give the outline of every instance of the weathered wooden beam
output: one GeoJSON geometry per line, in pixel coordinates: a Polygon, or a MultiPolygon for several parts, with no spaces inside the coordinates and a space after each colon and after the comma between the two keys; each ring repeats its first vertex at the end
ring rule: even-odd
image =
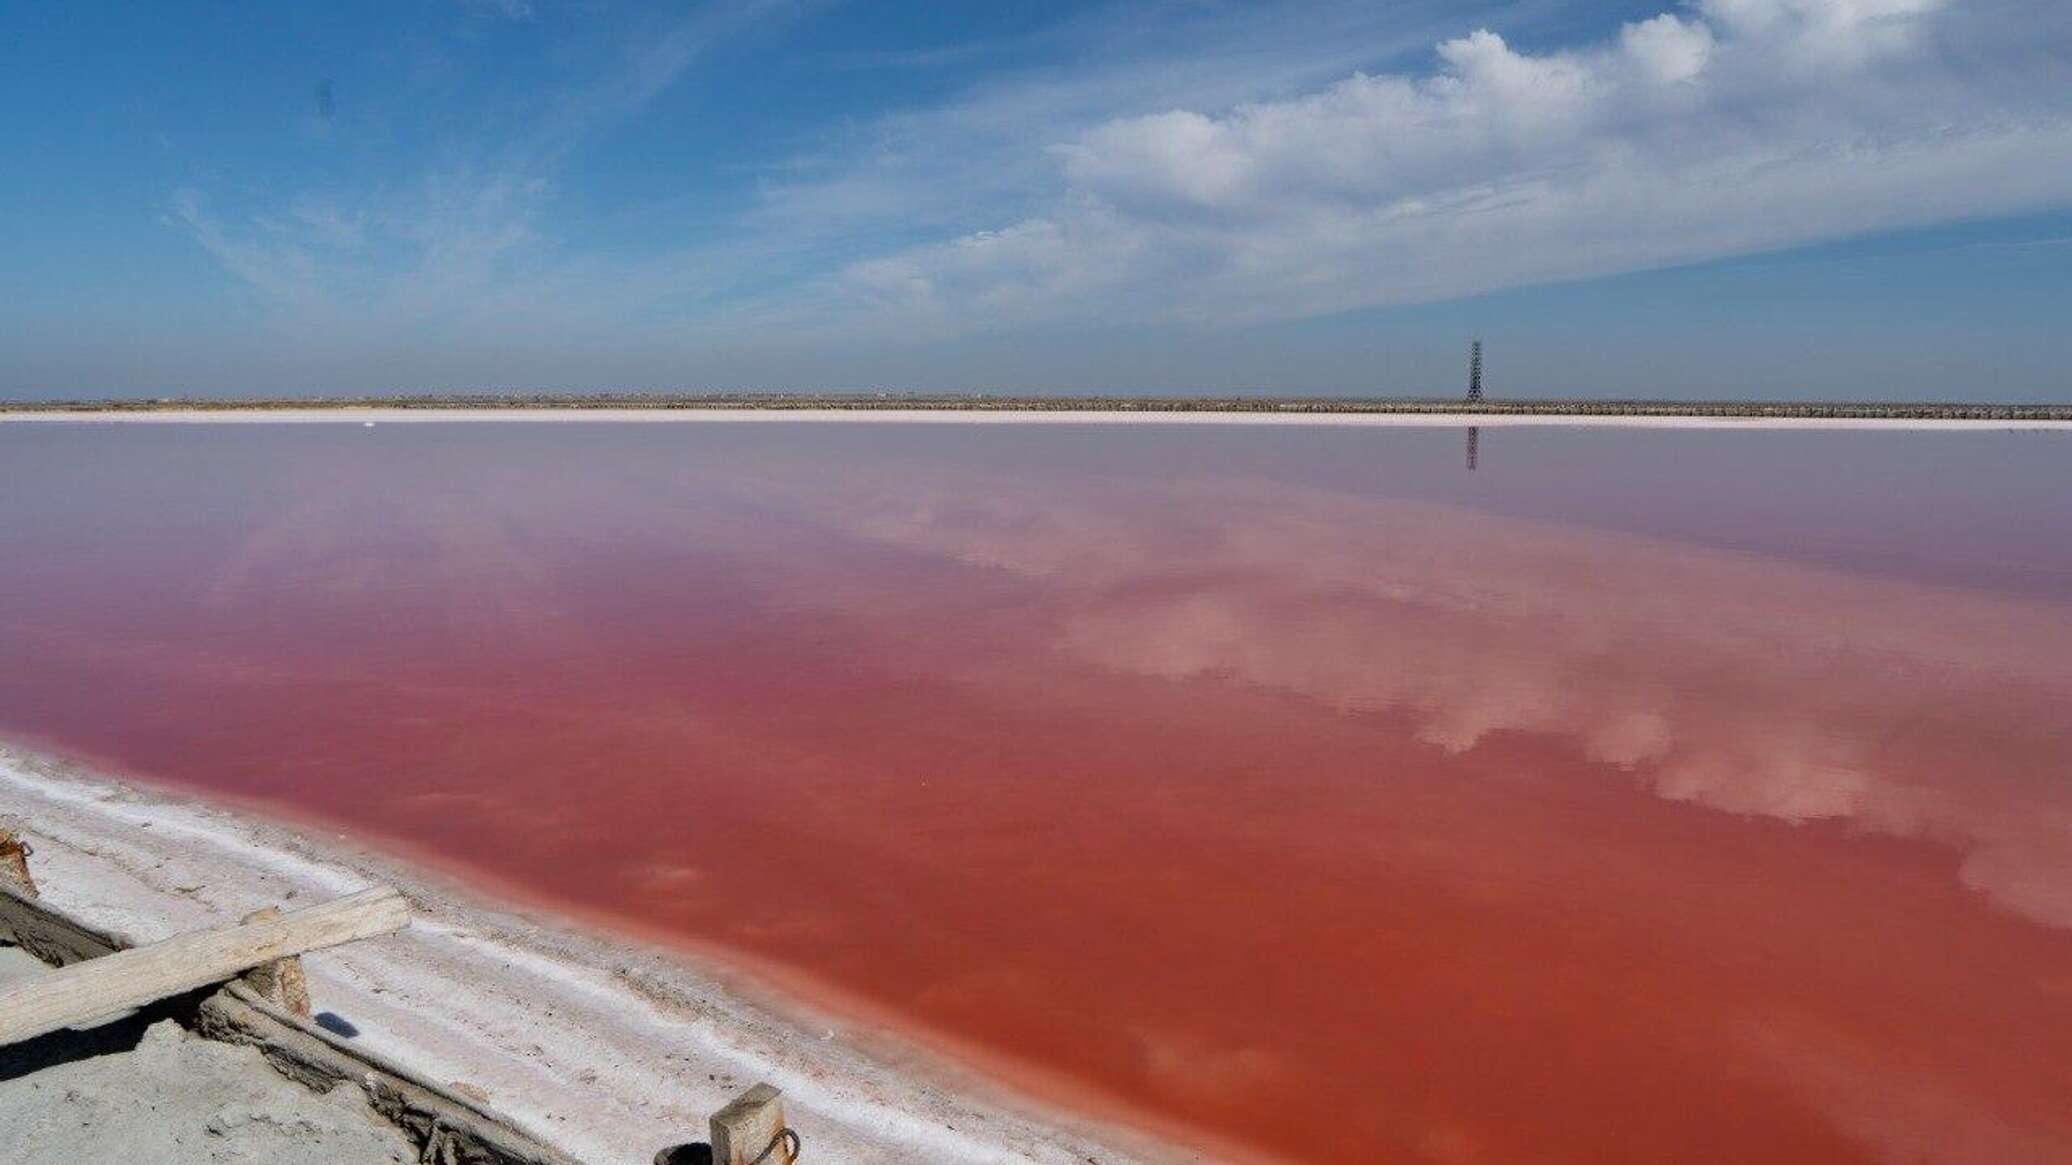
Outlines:
{"type": "MultiPolygon", "coordinates": [[[[522,1132],[482,1104],[425,1079],[286,1010],[238,978],[201,1000],[190,1022],[198,1033],[216,1040],[255,1047],[284,1077],[320,1092],[345,1084],[363,1089],[376,1111],[405,1131],[430,1160],[455,1160],[473,1165],[577,1165],[571,1158],[522,1132]]],[[[40,901],[29,900],[0,882],[0,933],[50,964],[67,965],[104,956],[129,946],[122,937],[81,924],[40,901]]]]}
{"type": "Polygon", "coordinates": [[[302,952],[395,932],[408,924],[408,903],[392,888],[380,887],[267,920],[193,932],[81,962],[0,989],[0,1047],[235,977],[251,968],[302,952]]]}
{"type": "Polygon", "coordinates": [[[27,897],[33,898],[39,895],[27,861],[32,848],[15,830],[0,827],[0,880],[9,883],[27,897]]]}
{"type": "Polygon", "coordinates": [[[786,1127],[780,1091],[767,1083],[756,1083],[709,1118],[713,1165],[789,1165],[797,1156],[797,1137],[786,1127]]]}
{"type": "Polygon", "coordinates": [[[79,923],[0,879],[0,936],[10,940],[44,962],[60,966],[102,956],[130,945],[118,936],[79,923]]]}
{"type": "Polygon", "coordinates": [[[284,1013],[237,980],[203,1000],[195,1017],[195,1030],[211,1039],[256,1047],[283,1076],[321,1092],[345,1084],[362,1088],[376,1112],[404,1131],[420,1149],[421,1160],[479,1165],[576,1165],[573,1159],[515,1128],[484,1105],[424,1079],[365,1048],[355,1047],[306,1019],[284,1013]]]}

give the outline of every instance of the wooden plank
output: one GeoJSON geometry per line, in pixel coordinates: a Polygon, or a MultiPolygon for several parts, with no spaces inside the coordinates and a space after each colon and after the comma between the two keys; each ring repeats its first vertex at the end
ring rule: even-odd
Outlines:
{"type": "Polygon", "coordinates": [[[0,933],[46,963],[63,966],[112,953],[130,945],[120,937],[79,923],[56,911],[43,902],[23,895],[4,883],[0,883],[0,933]]]}
{"type": "MultiPolygon", "coordinates": [[[[201,1001],[189,1022],[198,1033],[218,1041],[254,1046],[281,1075],[319,1092],[344,1084],[364,1089],[374,1109],[409,1134],[427,1160],[453,1160],[478,1165],[576,1165],[573,1159],[514,1127],[489,1108],[431,1082],[276,1005],[242,980],[234,980],[201,1001]]],[[[19,896],[0,883],[0,932],[48,963],[66,965],[107,955],[130,945],[122,937],[81,924],[44,903],[19,896]]]]}
{"type": "Polygon", "coordinates": [[[248,969],[291,955],[395,932],[408,924],[408,905],[396,891],[382,886],[273,919],[193,932],[78,963],[0,990],[0,1047],[235,977],[248,969]]]}
{"type": "Polygon", "coordinates": [[[788,1165],[793,1158],[792,1144],[779,1144],[788,1140],[780,1091],[767,1083],[756,1083],[709,1119],[713,1165],[788,1165]]]}
{"type": "Polygon", "coordinates": [[[421,1078],[364,1048],[355,1047],[306,1019],[283,1012],[239,981],[232,983],[205,999],[196,1011],[195,1030],[212,1039],[256,1047],[279,1073],[319,1092],[345,1083],[362,1088],[375,1110],[406,1133],[420,1148],[421,1160],[463,1162],[473,1165],[576,1165],[573,1159],[519,1130],[485,1106],[421,1078]]]}

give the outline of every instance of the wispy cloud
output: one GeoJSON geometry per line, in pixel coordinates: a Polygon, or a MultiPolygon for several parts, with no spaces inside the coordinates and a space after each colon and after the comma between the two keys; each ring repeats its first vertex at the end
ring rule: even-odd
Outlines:
{"type": "Polygon", "coordinates": [[[2063,236],[2007,241],[1994,241],[1970,244],[1966,246],[1975,249],[2002,250],[2023,250],[2065,247],[2072,246],[2072,236],[2063,236]]]}
{"type": "MultiPolygon", "coordinates": [[[[588,141],[637,116],[719,44],[754,27],[788,18],[810,5],[801,0],[726,0],[705,5],[659,34],[630,44],[602,74],[553,95],[527,129],[506,139],[458,143],[415,177],[293,191],[222,210],[202,188],[181,188],[170,198],[166,218],[187,231],[225,270],[307,324],[350,331],[499,316],[515,302],[542,308],[555,288],[587,274],[581,260],[557,254],[543,218],[570,156],[588,141]]],[[[529,4],[488,5],[513,19],[532,15],[529,4]]]]}
{"type": "Polygon", "coordinates": [[[529,21],[535,17],[535,9],[531,0],[462,0],[463,6],[471,11],[513,21],[529,21]]]}
{"type": "Polygon", "coordinates": [[[168,217],[185,228],[228,271],[283,307],[330,323],[345,315],[376,325],[400,323],[493,293],[506,273],[506,259],[538,237],[534,224],[547,180],[522,174],[440,171],[400,189],[356,192],[349,198],[303,193],[281,206],[231,220],[212,210],[207,196],[191,187],[174,193],[168,217]]]}
{"type": "Polygon", "coordinates": [[[855,70],[886,70],[927,69],[967,63],[986,54],[993,46],[982,40],[922,48],[857,51],[832,54],[828,59],[832,67],[855,70]]]}

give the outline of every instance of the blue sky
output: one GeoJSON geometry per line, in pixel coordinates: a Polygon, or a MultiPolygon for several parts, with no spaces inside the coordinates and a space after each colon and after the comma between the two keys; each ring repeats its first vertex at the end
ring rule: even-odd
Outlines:
{"type": "Polygon", "coordinates": [[[2060,399],[2072,397],[2072,7],[2057,0],[1606,0],[914,4],[771,0],[645,5],[549,0],[445,0],[337,5],[0,3],[0,394],[12,397],[527,388],[875,388],[1108,391],[1452,392],[1470,335],[1490,342],[1492,386],[1509,394],[2060,399]]]}

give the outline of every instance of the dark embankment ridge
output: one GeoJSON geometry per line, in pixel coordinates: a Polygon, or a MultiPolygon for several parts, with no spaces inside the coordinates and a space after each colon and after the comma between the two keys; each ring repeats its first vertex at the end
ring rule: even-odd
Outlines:
{"type": "Polygon", "coordinates": [[[2033,421],[2072,422],[2072,403],[1709,401],[1554,399],[1468,402],[1457,400],[1402,398],[1221,396],[1167,397],[861,393],[739,393],[683,394],[633,392],[592,394],[484,394],[269,398],[160,398],[0,402],[0,412],[148,413],[157,412],[253,412],[338,409],[538,410],[804,410],[1013,412],[1369,414],[1498,416],[1708,417],[1712,418],[2033,421]]]}

